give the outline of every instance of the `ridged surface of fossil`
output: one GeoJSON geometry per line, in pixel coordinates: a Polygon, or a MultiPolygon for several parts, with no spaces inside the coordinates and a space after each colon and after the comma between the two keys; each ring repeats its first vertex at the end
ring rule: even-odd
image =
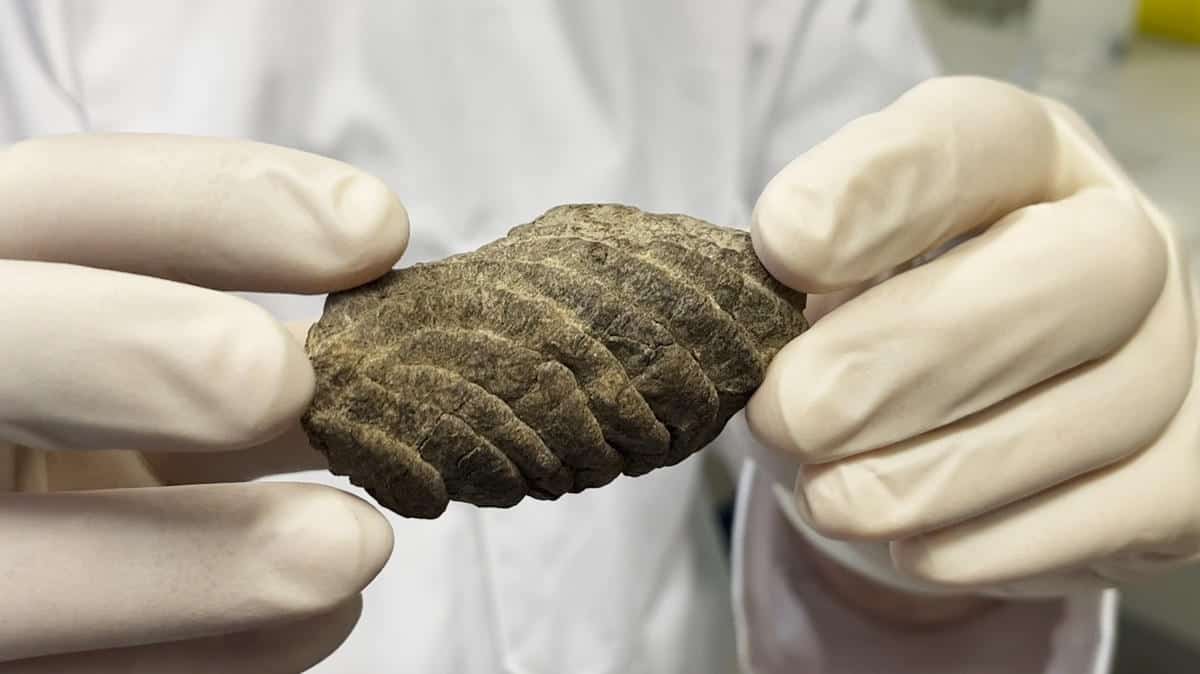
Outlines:
{"type": "Polygon", "coordinates": [[[494,507],[511,507],[527,496],[546,500],[606,484],[621,474],[635,476],[682,461],[712,441],[761,383],[766,364],[782,346],[805,330],[804,295],[777,283],[755,258],[748,232],[720,227],[683,215],[647,213],[625,205],[562,205],[475,252],[396,270],[369,284],[331,295],[305,343],[317,376],[316,394],[303,422],[312,444],[327,455],[332,472],[347,476],[384,506],[408,517],[437,518],[452,500],[494,507]]]}

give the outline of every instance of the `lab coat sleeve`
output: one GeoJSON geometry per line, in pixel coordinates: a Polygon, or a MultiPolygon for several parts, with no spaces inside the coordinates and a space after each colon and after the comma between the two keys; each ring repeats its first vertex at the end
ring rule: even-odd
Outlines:
{"type": "MultiPolygon", "coordinates": [[[[757,447],[739,415],[716,442],[714,449],[735,471],[742,464],[733,535],[734,576],[733,589],[739,651],[744,674],[778,674],[801,671],[819,674],[936,674],[966,671],[981,674],[1100,674],[1109,670],[1116,608],[1116,593],[1091,593],[1055,600],[1007,604],[984,616],[942,629],[915,631],[872,621],[824,588],[811,561],[817,553],[783,511],[774,495],[778,469],[757,447]]],[[[750,22],[752,53],[748,59],[747,140],[745,207],[748,213],[763,186],[783,166],[855,118],[884,107],[921,80],[936,75],[939,70],[907,2],[757,0],[750,22]]],[[[868,566],[851,559],[838,559],[851,568],[868,566]]]]}
{"type": "Polygon", "coordinates": [[[880,110],[922,80],[937,75],[940,69],[907,2],[887,0],[860,0],[852,3],[835,0],[754,0],[748,20],[747,93],[745,117],[747,141],[743,193],[746,204],[751,208],[765,184],[785,165],[857,117],[880,110]]]}
{"type": "Polygon", "coordinates": [[[784,516],[769,488],[770,480],[749,461],[739,481],[739,496],[734,532],[733,595],[739,656],[744,674],[781,674],[800,671],[815,674],[954,674],[966,671],[976,674],[1105,674],[1111,658],[1116,604],[1115,592],[1087,593],[1059,599],[1008,603],[974,618],[939,628],[917,630],[888,625],[868,618],[826,590],[813,564],[813,550],[784,516]]]}
{"type": "Polygon", "coordinates": [[[59,1],[14,0],[0,3],[0,147],[35,136],[78,132],[86,129],[86,115],[78,87],[72,75],[77,71],[73,66],[65,19],[67,7],[59,1]]]}

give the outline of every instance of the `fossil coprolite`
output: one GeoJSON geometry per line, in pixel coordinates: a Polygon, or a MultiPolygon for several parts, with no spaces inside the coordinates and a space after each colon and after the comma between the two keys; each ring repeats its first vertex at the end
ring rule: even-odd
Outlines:
{"type": "Polygon", "coordinates": [[[317,374],[316,395],[303,423],[313,444],[327,455],[332,472],[346,475],[383,505],[404,516],[437,518],[452,499],[495,508],[512,506],[526,496],[547,499],[606,484],[620,474],[638,475],[681,461],[711,442],[761,383],[766,364],[782,346],[808,328],[802,313],[806,297],[777,283],[756,260],[748,232],[718,227],[687,216],[654,214],[619,205],[562,205],[479,250],[440,261],[396,270],[367,285],[331,295],[319,322],[310,330],[306,347],[317,374]]]}

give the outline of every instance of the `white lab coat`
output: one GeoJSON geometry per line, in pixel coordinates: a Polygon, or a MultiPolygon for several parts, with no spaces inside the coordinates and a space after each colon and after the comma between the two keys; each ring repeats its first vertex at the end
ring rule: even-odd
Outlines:
{"type": "MultiPolygon", "coordinates": [[[[0,141],[70,131],[145,131],[246,137],[337,157],[382,177],[405,201],[414,227],[406,264],[472,249],[561,202],[619,201],[652,210],[680,211],[729,225],[745,225],[758,190],[783,164],[851,119],[884,105],[935,70],[906,4],[892,1],[688,0],[224,1],[85,2],[0,0],[0,141]]],[[[1102,671],[1110,640],[1112,601],[1095,596],[1010,609],[964,629],[921,635],[894,633],[862,620],[827,595],[790,542],[793,534],[751,468],[743,477],[731,570],[696,459],[679,466],[551,503],[528,501],[510,510],[487,510],[456,504],[436,522],[394,519],[395,556],[367,592],[360,626],[341,649],[314,670],[321,673],[398,672],[473,674],[731,674],[740,666],[753,672],[1091,674],[1102,671]]],[[[318,315],[322,298],[249,295],[285,320],[318,315]]],[[[735,457],[750,440],[738,421],[718,444],[735,457]]],[[[286,476],[352,488],[343,480],[315,473],[286,476]]]]}

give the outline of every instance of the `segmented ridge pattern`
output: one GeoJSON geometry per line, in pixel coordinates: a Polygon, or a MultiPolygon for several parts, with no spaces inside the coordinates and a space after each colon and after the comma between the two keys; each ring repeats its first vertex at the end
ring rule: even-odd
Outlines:
{"type": "Polygon", "coordinates": [[[805,330],[804,295],[779,284],[757,261],[747,231],[719,227],[684,215],[654,214],[614,204],[562,205],[475,252],[393,271],[371,284],[329,296],[321,320],[310,330],[306,347],[317,375],[316,395],[303,423],[313,445],[325,453],[334,473],[348,476],[381,504],[407,517],[434,518],[453,500],[506,508],[526,498],[551,499],[678,463],[711,442],[761,383],[766,365],[783,345],[805,330]]]}

